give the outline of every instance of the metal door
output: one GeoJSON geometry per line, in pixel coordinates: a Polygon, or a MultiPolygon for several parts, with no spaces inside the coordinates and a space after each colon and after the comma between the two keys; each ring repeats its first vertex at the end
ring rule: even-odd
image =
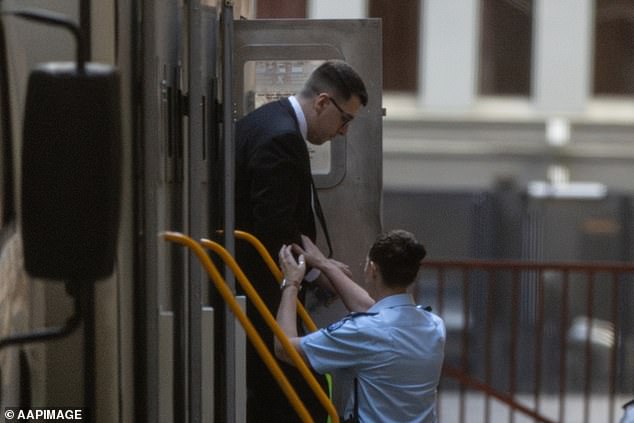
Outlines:
{"type": "Polygon", "coordinates": [[[143,56],[143,112],[142,173],[139,189],[143,194],[141,211],[143,234],[142,269],[143,291],[138,298],[144,302],[144,319],[139,331],[144,337],[136,342],[143,359],[143,387],[138,395],[147,399],[146,409],[137,416],[146,421],[213,421],[213,310],[208,303],[207,277],[194,257],[183,249],[166,244],[157,236],[164,230],[180,231],[196,238],[207,237],[210,231],[209,171],[217,123],[214,115],[219,11],[215,2],[201,0],[183,1],[173,0],[165,2],[144,2],[143,41],[145,48],[143,56]]]}
{"type": "MultiPolygon", "coordinates": [[[[344,59],[358,72],[365,82],[369,97],[367,106],[362,108],[344,137],[319,147],[308,144],[313,174],[327,221],[332,241],[335,258],[350,265],[356,281],[362,281],[362,270],[358,263],[363,263],[368,249],[381,229],[382,173],[382,73],[381,22],[377,19],[358,20],[241,20],[235,22],[234,56],[234,107],[236,120],[262,104],[273,99],[297,93],[312,70],[326,59],[344,59]]],[[[327,308],[321,307],[310,310],[317,323],[321,327],[347,312],[339,303],[327,308]]],[[[324,237],[320,233],[317,244],[324,247],[324,237]]]]}
{"type": "MultiPolygon", "coordinates": [[[[238,119],[268,99],[296,93],[312,69],[326,59],[341,59],[349,63],[363,78],[369,94],[368,106],[362,109],[344,139],[326,143],[321,149],[309,144],[312,169],[328,221],[336,257],[350,265],[363,261],[368,248],[381,228],[380,214],[382,185],[382,94],[381,24],[378,19],[358,20],[243,20],[235,22],[234,63],[236,76],[234,82],[236,96],[235,108],[238,119]]],[[[361,276],[360,270],[355,268],[357,279],[361,276]]]]}

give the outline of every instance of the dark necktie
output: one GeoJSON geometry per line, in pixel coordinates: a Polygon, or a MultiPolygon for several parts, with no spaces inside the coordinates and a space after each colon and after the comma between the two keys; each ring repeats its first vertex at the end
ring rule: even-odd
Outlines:
{"type": "Polygon", "coordinates": [[[315,214],[319,221],[326,240],[329,252],[327,257],[330,258],[333,256],[333,251],[329,234],[324,214],[320,204],[319,199],[318,193],[314,183],[311,176],[311,184],[313,196],[313,206],[315,214]]]}

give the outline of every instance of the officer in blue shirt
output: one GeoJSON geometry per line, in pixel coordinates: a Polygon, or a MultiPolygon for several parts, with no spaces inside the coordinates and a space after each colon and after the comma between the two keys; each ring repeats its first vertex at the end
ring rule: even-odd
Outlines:
{"type": "Polygon", "coordinates": [[[634,423],[634,399],[623,405],[624,413],[620,421],[620,423],[634,423]]]}
{"type": "MultiPolygon", "coordinates": [[[[355,382],[344,412],[345,421],[374,422],[436,422],[436,392],[442,366],[446,333],[443,321],[437,316],[416,305],[406,290],[415,280],[426,251],[410,232],[395,230],[379,236],[369,251],[364,272],[364,288],[351,281],[339,267],[329,262],[310,240],[304,240],[304,250],[297,245],[283,247],[280,252],[280,264],[285,275],[282,297],[276,320],[302,357],[319,373],[341,371],[355,382]],[[321,270],[329,278],[345,305],[352,313],[336,323],[303,337],[298,337],[295,321],[296,298],[307,264],[321,270]],[[293,255],[293,251],[300,254],[298,262],[293,255]]],[[[276,338],[276,354],[281,360],[292,363],[279,343],[276,338]]]]}

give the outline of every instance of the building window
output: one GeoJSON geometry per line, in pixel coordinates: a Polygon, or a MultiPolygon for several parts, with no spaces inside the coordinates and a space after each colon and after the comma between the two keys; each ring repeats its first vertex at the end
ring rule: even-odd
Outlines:
{"type": "Polygon", "coordinates": [[[594,84],[594,93],[598,95],[634,95],[634,3],[630,0],[597,0],[597,9],[595,15],[594,84]]]}
{"type": "Polygon", "coordinates": [[[482,95],[500,95],[529,96],[531,89],[531,63],[533,8],[533,0],[482,0],[481,6],[482,18],[480,70],[479,90],[482,95]]]}
{"type": "Polygon", "coordinates": [[[389,91],[416,92],[418,83],[417,79],[418,69],[418,41],[420,14],[420,2],[409,0],[393,0],[389,1],[379,0],[370,0],[368,13],[369,17],[382,19],[383,48],[383,88],[389,91]]]}

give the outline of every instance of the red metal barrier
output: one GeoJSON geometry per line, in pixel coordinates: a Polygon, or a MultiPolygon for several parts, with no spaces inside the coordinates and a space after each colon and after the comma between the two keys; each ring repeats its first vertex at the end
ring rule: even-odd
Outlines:
{"type": "Polygon", "coordinates": [[[616,413],[624,399],[632,396],[634,385],[634,265],[619,263],[531,263],[512,261],[426,261],[416,291],[418,303],[432,306],[445,321],[448,331],[445,366],[439,392],[439,409],[441,421],[471,422],[530,421],[542,422],[617,423],[620,415],[616,413]]]}

